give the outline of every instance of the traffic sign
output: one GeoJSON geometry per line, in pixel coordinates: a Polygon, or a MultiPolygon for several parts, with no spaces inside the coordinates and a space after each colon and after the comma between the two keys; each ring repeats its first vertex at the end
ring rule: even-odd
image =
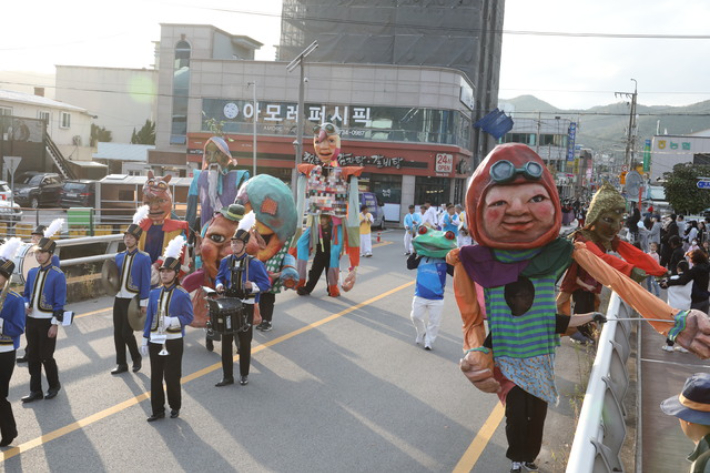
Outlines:
{"type": "Polygon", "coordinates": [[[699,189],[710,189],[710,181],[698,181],[697,184],[696,184],[699,189]]]}
{"type": "Polygon", "coordinates": [[[20,163],[23,157],[9,156],[4,156],[3,160],[5,168],[10,175],[14,174],[20,163]]]}

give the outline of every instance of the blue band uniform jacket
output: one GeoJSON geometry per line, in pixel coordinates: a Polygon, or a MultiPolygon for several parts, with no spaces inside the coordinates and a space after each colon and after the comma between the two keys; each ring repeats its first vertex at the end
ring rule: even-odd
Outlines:
{"type": "Polygon", "coordinates": [[[48,319],[54,316],[59,320],[61,320],[66,302],[66,279],[64,274],[59,268],[49,265],[50,266],[32,268],[29,272],[23,293],[24,302],[28,303],[32,310],[36,302],[34,298],[39,298],[38,303],[38,308],[41,315],[33,314],[29,315],[35,318],[44,318],[48,319]],[[41,271],[47,274],[42,278],[40,283],[41,287],[35,288],[35,283],[41,271]]]}
{"type": "Polygon", "coordinates": [[[7,295],[0,311],[0,317],[3,321],[3,327],[0,333],[0,353],[10,352],[18,349],[20,342],[20,335],[24,333],[25,325],[25,314],[24,301],[23,297],[13,291],[8,291],[7,295]]]}
{"type": "Polygon", "coordinates": [[[242,299],[242,302],[250,304],[258,303],[260,298],[260,293],[268,291],[271,287],[271,282],[266,271],[264,264],[260,261],[248,255],[244,254],[239,257],[231,255],[222,259],[215,282],[215,286],[223,285],[226,291],[232,285],[232,266],[241,264],[244,258],[248,258],[248,262],[247,271],[242,273],[242,288],[247,280],[252,282],[255,287],[251,293],[255,298],[248,298],[242,299]]]}
{"type": "Polygon", "coordinates": [[[166,309],[164,315],[178,318],[180,322],[180,327],[165,327],[165,332],[168,339],[175,339],[184,337],[185,333],[184,327],[193,321],[193,306],[188,292],[182,287],[176,284],[169,287],[162,286],[151,291],[146,313],[146,319],[143,336],[147,339],[151,339],[151,332],[158,333],[160,323],[159,316],[161,306],[164,302],[166,309]]]}
{"type": "Polygon", "coordinates": [[[136,249],[130,253],[126,251],[117,254],[115,258],[116,264],[118,266],[121,286],[116,296],[120,298],[133,298],[137,293],[141,301],[141,306],[146,306],[150,295],[151,273],[151,260],[148,253],[136,249]],[[127,277],[124,277],[124,271],[127,271],[127,277]]]}

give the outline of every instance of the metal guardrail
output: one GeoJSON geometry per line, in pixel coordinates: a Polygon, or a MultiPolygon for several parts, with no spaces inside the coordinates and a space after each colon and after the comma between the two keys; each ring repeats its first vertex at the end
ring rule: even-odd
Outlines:
{"type": "Polygon", "coordinates": [[[604,325],[599,340],[597,353],[592,369],[567,467],[566,473],[624,472],[625,470],[620,458],[620,451],[626,437],[625,412],[623,400],[629,386],[629,377],[626,364],[631,351],[629,340],[631,329],[630,315],[631,310],[619,297],[616,293],[612,293],[607,314],[608,323],[604,325]]]}
{"type": "Polygon", "coordinates": [[[123,241],[123,234],[115,234],[111,235],[107,235],[88,237],[83,237],[56,241],[58,250],[63,247],[76,246],[84,244],[101,243],[108,243],[106,253],[102,255],[96,255],[64,260],[60,258],[60,267],[64,267],[86,263],[98,262],[113,258],[118,251],[119,244],[123,241]]]}

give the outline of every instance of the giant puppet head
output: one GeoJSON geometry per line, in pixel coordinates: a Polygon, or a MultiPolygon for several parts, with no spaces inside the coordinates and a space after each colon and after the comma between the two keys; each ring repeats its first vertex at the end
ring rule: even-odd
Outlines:
{"type": "Polygon", "coordinates": [[[216,277],[219,265],[222,259],[232,254],[230,243],[231,238],[246,213],[242,205],[232,204],[215,213],[207,227],[199,245],[199,252],[202,262],[202,266],[213,281],[216,277]]]}
{"type": "Polygon", "coordinates": [[[331,123],[324,123],[314,127],[314,136],[313,140],[315,153],[318,157],[322,164],[329,164],[337,167],[337,159],[340,153],[341,147],[341,141],[339,131],[335,125],[331,123]]]}
{"type": "Polygon", "coordinates": [[[496,146],[476,169],[469,184],[466,197],[467,221],[475,241],[484,246],[501,249],[526,249],[539,247],[551,242],[558,237],[561,224],[561,211],[559,198],[553,177],[546,168],[541,158],[526,145],[513,143],[496,146]]]}
{"type": "Polygon", "coordinates": [[[247,212],[254,211],[255,220],[251,232],[253,236],[250,240],[247,252],[264,262],[274,256],[295,233],[298,217],[292,192],[287,185],[279,179],[269,175],[261,174],[250,179],[242,185],[238,192],[236,201],[244,206],[247,212]]]}
{"type": "Polygon", "coordinates": [[[237,160],[233,158],[226,142],[222,137],[214,136],[208,139],[204,146],[202,170],[215,170],[225,174],[231,166],[237,166],[237,160]]]}
{"type": "Polygon", "coordinates": [[[148,176],[143,188],[143,204],[148,205],[150,209],[148,216],[154,225],[161,225],[171,214],[173,199],[170,189],[169,184],[172,176],[170,175],[159,177],[154,176],[150,170],[148,176]]]}
{"type": "Polygon", "coordinates": [[[610,184],[606,181],[594,195],[591,201],[586,218],[585,226],[582,232],[587,238],[602,245],[608,249],[612,249],[611,242],[616,238],[618,233],[623,226],[623,218],[626,212],[626,201],[622,195],[610,184]]]}

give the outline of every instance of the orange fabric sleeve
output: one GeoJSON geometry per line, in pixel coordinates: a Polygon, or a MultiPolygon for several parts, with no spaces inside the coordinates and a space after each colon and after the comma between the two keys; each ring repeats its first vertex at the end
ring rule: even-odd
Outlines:
{"type": "Polygon", "coordinates": [[[620,241],[617,250],[621,257],[635,266],[645,271],[647,274],[655,276],[662,276],[667,273],[667,269],[661,266],[650,256],[628,242],[620,241]]]}
{"type": "Polygon", "coordinates": [[[360,166],[346,166],[341,168],[342,178],[346,179],[351,176],[360,176],[364,169],[364,167],[360,166]]]}
{"type": "Polygon", "coordinates": [[[615,270],[590,251],[586,245],[576,242],[572,256],[592,277],[615,292],[629,305],[645,318],[669,320],[666,322],[648,321],[661,335],[667,335],[669,331],[674,325],[673,317],[680,311],[671,307],[660,299],[652,295],[629,277],[615,270]]]}
{"type": "MultiPolygon", "coordinates": [[[[610,255],[601,250],[596,244],[591,241],[586,241],[585,244],[587,249],[593,254],[618,271],[628,276],[630,276],[634,266],[619,258],[613,255],[610,255]]],[[[598,278],[597,281],[602,282],[598,278]]]]}
{"type": "Polygon", "coordinates": [[[311,172],[312,169],[316,167],[316,165],[307,163],[298,163],[296,167],[299,173],[301,173],[307,175],[311,172]]]}
{"type": "Polygon", "coordinates": [[[447,253],[446,262],[454,267],[453,286],[457,304],[460,312],[463,325],[463,347],[464,351],[473,348],[483,346],[486,336],[483,315],[478,303],[474,282],[471,280],[459,258],[460,249],[455,249],[447,253]]]}

